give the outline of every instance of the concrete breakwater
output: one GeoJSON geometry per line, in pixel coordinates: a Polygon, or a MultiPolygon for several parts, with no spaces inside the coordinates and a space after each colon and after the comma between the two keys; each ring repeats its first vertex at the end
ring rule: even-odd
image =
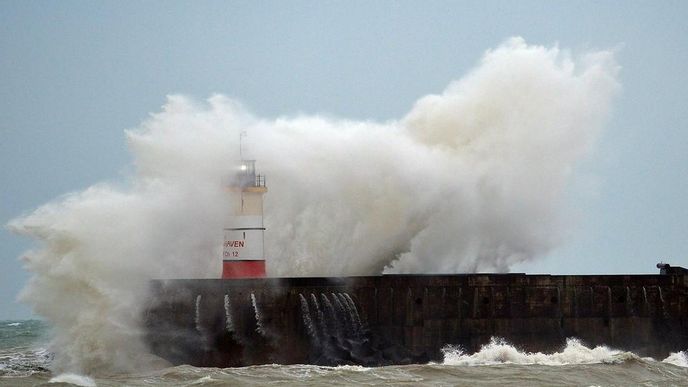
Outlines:
{"type": "Polygon", "coordinates": [[[145,338],[152,352],[176,364],[225,367],[272,363],[286,364],[301,363],[330,365],[345,364],[380,365],[441,361],[443,347],[449,344],[459,346],[467,352],[475,352],[493,337],[501,337],[525,351],[553,352],[562,349],[568,337],[577,337],[590,346],[603,345],[657,358],[688,348],[688,275],[679,271],[662,275],[593,275],[571,276],[510,274],[424,275],[391,275],[366,277],[163,280],[152,281],[149,303],[145,316],[145,338]]]}

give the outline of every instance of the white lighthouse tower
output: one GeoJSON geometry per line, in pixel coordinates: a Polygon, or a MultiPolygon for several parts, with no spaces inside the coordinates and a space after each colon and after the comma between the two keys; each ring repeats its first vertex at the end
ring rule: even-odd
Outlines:
{"type": "Polygon", "coordinates": [[[264,249],[263,196],[267,191],[264,175],[256,174],[255,165],[255,160],[246,160],[242,157],[237,173],[231,181],[228,188],[233,195],[232,209],[228,223],[224,229],[223,258],[222,279],[238,278],[257,278],[266,276],[266,269],[264,249]]]}

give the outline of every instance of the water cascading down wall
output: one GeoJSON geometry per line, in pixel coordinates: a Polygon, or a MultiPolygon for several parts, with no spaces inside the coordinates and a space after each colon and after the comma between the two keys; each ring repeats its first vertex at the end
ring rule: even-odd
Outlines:
{"type": "Polygon", "coordinates": [[[273,363],[343,364],[381,365],[413,363],[442,360],[441,348],[448,344],[458,345],[468,352],[476,351],[493,337],[502,337],[525,351],[550,352],[560,350],[568,337],[577,337],[589,346],[604,345],[658,358],[688,347],[688,275],[647,275],[561,276],[513,274],[472,274],[468,275],[403,275],[333,278],[276,278],[221,280],[170,280],[153,282],[146,318],[146,339],[152,352],[176,364],[223,367],[273,363]]]}

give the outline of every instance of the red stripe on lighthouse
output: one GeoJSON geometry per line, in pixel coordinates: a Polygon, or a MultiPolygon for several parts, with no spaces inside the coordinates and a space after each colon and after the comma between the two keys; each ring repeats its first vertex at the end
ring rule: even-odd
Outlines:
{"type": "Polygon", "coordinates": [[[223,267],[222,278],[225,279],[250,278],[261,278],[266,277],[266,269],[265,260],[223,260],[223,267]]]}

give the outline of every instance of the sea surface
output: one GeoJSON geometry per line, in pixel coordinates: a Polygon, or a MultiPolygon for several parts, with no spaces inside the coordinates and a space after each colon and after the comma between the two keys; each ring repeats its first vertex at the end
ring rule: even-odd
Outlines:
{"type": "Polygon", "coordinates": [[[672,354],[665,359],[642,358],[634,354],[603,347],[590,348],[572,338],[560,352],[549,354],[522,352],[505,342],[496,338],[476,354],[465,354],[458,348],[446,347],[443,363],[379,367],[342,366],[332,367],[309,365],[269,365],[235,368],[200,368],[183,365],[145,373],[120,375],[92,376],[72,374],[55,374],[50,371],[52,355],[48,350],[49,328],[44,322],[38,320],[0,321],[0,386],[191,386],[254,385],[336,386],[357,385],[382,386],[546,386],[560,385],[587,386],[688,386],[688,355],[685,351],[672,354]]]}

